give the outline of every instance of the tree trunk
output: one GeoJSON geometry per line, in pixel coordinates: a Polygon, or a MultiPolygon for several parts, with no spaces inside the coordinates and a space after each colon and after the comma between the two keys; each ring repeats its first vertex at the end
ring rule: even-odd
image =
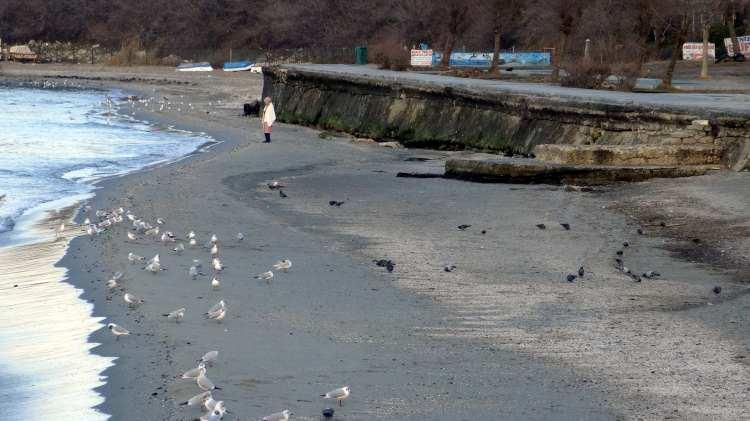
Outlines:
{"type": "Polygon", "coordinates": [[[455,43],[455,37],[451,32],[448,36],[444,45],[443,52],[443,56],[441,62],[441,67],[446,69],[450,67],[450,60],[455,43]]]}
{"type": "Polygon", "coordinates": [[[668,66],[662,79],[662,84],[665,89],[672,89],[672,81],[676,64],[682,52],[682,46],[685,41],[686,37],[687,27],[687,22],[683,21],[682,26],[679,31],[676,41],[676,45],[672,52],[672,55],[668,66]]]}
{"type": "Polygon", "coordinates": [[[705,21],[702,26],[703,38],[703,51],[702,64],[700,78],[703,79],[709,79],[709,68],[708,70],[709,62],[709,35],[710,25],[705,21]]]}
{"type": "Polygon", "coordinates": [[[552,82],[558,82],[560,77],[560,67],[564,56],[566,51],[567,38],[567,34],[563,32],[560,35],[560,45],[558,50],[555,55],[555,61],[552,74],[552,82]]]}
{"type": "Polygon", "coordinates": [[[736,23],[736,12],[735,7],[733,1],[730,7],[728,27],[733,49],[733,55],[737,56],[737,54],[741,53],[740,44],[737,36],[735,27],[736,23]]]}
{"type": "Polygon", "coordinates": [[[499,28],[496,28],[494,34],[494,47],[492,61],[490,71],[492,73],[498,73],[499,60],[501,43],[501,33],[499,28]]]}

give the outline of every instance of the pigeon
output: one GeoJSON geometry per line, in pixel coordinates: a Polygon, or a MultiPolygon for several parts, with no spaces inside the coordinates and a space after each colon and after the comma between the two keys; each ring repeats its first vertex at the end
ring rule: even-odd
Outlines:
{"type": "Polygon", "coordinates": [[[274,274],[271,270],[266,272],[262,273],[255,276],[255,279],[264,280],[269,283],[272,282],[270,281],[274,278],[274,274]]]}
{"type": "Polygon", "coordinates": [[[640,235],[645,235],[645,231],[643,229],[639,228],[638,227],[637,232],[640,235]]]}
{"type": "Polygon", "coordinates": [[[577,277],[573,274],[568,274],[566,279],[567,281],[567,282],[571,283],[575,281],[577,277]]]}
{"type": "Polygon", "coordinates": [[[567,231],[569,231],[571,228],[570,224],[566,223],[561,223],[560,225],[567,231]]]}
{"type": "Polygon", "coordinates": [[[463,224],[457,227],[459,230],[464,231],[471,227],[473,225],[463,224]]]}
{"type": "Polygon", "coordinates": [[[145,302],[144,300],[136,297],[129,293],[125,293],[123,297],[123,300],[127,303],[129,307],[133,308],[137,308],[145,302]]]}
{"type": "Polygon", "coordinates": [[[648,271],[644,273],[643,272],[642,276],[647,279],[653,279],[657,278],[661,276],[660,273],[653,271],[648,271]]]}
{"type": "Polygon", "coordinates": [[[331,200],[333,201],[329,201],[329,205],[332,207],[340,207],[346,202],[342,201],[337,201],[331,200]]]}
{"type": "Polygon", "coordinates": [[[285,410],[280,412],[269,415],[262,418],[261,421],[288,421],[293,413],[288,410],[285,410]]]}
{"type": "Polygon", "coordinates": [[[184,318],[186,310],[185,308],[180,308],[169,313],[162,315],[165,317],[178,323],[182,321],[184,318]]]}
{"type": "Polygon", "coordinates": [[[585,271],[583,266],[581,266],[578,271],[578,276],[582,278],[583,276],[584,278],[585,271]]]}
{"type": "Polygon", "coordinates": [[[628,243],[627,241],[623,243],[623,247],[628,248],[630,246],[629,241],[628,243]]]}
{"type": "Polygon", "coordinates": [[[720,286],[715,286],[713,289],[714,294],[719,295],[722,291],[722,287],[720,286]]]}
{"type": "Polygon", "coordinates": [[[322,416],[327,419],[329,419],[333,417],[335,412],[333,408],[324,408],[322,412],[322,416]]]}
{"type": "Polygon", "coordinates": [[[282,198],[287,198],[289,197],[286,193],[285,194],[283,190],[279,190],[279,196],[282,198]]]}
{"type": "Polygon", "coordinates": [[[456,265],[447,265],[444,267],[444,271],[449,273],[454,271],[457,268],[456,265]]]}
{"type": "Polygon", "coordinates": [[[350,386],[343,386],[343,387],[336,389],[321,395],[322,398],[327,399],[333,399],[338,402],[339,406],[343,406],[343,401],[349,397],[350,393],[350,386]]]}
{"type": "Polygon", "coordinates": [[[116,340],[119,340],[119,337],[124,336],[130,335],[130,331],[118,325],[113,323],[108,323],[107,327],[110,331],[116,338],[116,340]]]}
{"type": "Polygon", "coordinates": [[[292,263],[290,260],[286,259],[282,259],[275,263],[273,266],[274,269],[279,270],[286,272],[292,267],[292,263]]]}
{"type": "Polygon", "coordinates": [[[619,256],[623,256],[624,253],[623,250],[619,250],[615,253],[619,256]]]}

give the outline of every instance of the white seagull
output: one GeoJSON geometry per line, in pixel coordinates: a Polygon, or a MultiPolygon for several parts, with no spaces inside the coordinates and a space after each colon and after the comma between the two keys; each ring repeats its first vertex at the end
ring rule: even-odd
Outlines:
{"type": "Polygon", "coordinates": [[[344,386],[333,390],[321,395],[322,398],[327,399],[332,399],[338,402],[339,406],[343,406],[343,401],[349,397],[350,393],[350,386],[344,386]]]}
{"type": "Polygon", "coordinates": [[[111,323],[107,325],[107,327],[110,331],[116,338],[116,340],[119,340],[119,337],[124,336],[130,335],[130,331],[116,324],[112,323],[111,323]]]}
{"type": "Polygon", "coordinates": [[[170,320],[173,320],[178,323],[182,321],[184,318],[186,312],[186,308],[182,308],[178,309],[163,315],[166,317],[170,320]]]}
{"type": "Polygon", "coordinates": [[[129,307],[133,308],[137,308],[145,302],[143,299],[138,298],[133,295],[129,293],[125,293],[123,297],[123,300],[127,303],[129,307]]]}
{"type": "Polygon", "coordinates": [[[255,276],[255,279],[259,279],[264,280],[269,283],[273,279],[274,275],[275,274],[271,271],[268,271],[255,276]]]}
{"type": "Polygon", "coordinates": [[[280,412],[276,413],[263,417],[261,421],[288,421],[293,414],[290,410],[285,410],[280,412]]]}
{"type": "Polygon", "coordinates": [[[198,361],[206,364],[210,366],[211,365],[218,359],[219,351],[217,350],[211,350],[213,351],[206,352],[198,361]]]}
{"type": "Polygon", "coordinates": [[[286,272],[292,267],[292,263],[290,260],[286,259],[282,259],[274,264],[273,266],[276,270],[280,270],[286,272]]]}

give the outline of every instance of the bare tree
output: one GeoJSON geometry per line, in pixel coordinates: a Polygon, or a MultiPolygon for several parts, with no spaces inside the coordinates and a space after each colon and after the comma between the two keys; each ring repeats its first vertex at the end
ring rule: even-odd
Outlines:
{"type": "Polygon", "coordinates": [[[585,6],[591,3],[584,0],[530,0],[526,10],[528,35],[551,41],[556,47],[554,58],[552,77],[556,82],[559,78],[561,64],[567,59],[570,40],[580,20],[585,6]]]}
{"type": "Polygon", "coordinates": [[[500,52],[502,44],[502,37],[504,32],[508,32],[512,23],[520,21],[526,1],[520,0],[479,0],[474,3],[480,15],[489,17],[491,21],[491,27],[493,35],[493,53],[490,71],[494,73],[498,71],[500,52]]]}

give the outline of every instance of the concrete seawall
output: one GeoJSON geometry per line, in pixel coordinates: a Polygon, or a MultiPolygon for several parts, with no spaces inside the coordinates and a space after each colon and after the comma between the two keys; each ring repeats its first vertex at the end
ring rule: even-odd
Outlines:
{"type": "MultiPolygon", "coordinates": [[[[648,149],[642,165],[659,164],[659,154],[654,152],[654,147],[669,147],[673,153],[665,155],[673,162],[675,157],[690,156],[686,165],[717,164],[740,170],[747,168],[750,149],[750,97],[739,95],[714,96],[697,94],[637,94],[569,89],[552,86],[463,79],[408,73],[400,73],[348,66],[289,66],[264,68],[264,94],[273,97],[280,121],[298,124],[313,125],[377,139],[396,139],[408,146],[444,149],[473,149],[499,152],[532,153],[538,145],[570,145],[590,147],[626,147],[635,162],[640,158],[638,150],[642,147],[648,149]],[[700,161],[705,152],[706,162],[700,161]]],[[[614,155],[596,152],[587,155],[609,160],[614,155]]],[[[541,148],[547,156],[556,148],[541,148]]]]}

